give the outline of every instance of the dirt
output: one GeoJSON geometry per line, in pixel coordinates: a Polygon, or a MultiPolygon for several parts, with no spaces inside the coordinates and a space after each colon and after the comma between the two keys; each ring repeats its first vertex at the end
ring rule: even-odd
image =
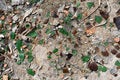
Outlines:
{"type": "Polygon", "coordinates": [[[120,0],[97,0],[99,1],[93,0],[45,0],[41,3],[39,2],[30,4],[30,0],[19,0],[15,3],[10,2],[15,0],[7,1],[1,0],[0,3],[1,4],[0,9],[1,14],[0,15],[0,80],[120,80],[120,69],[119,71],[120,65],[119,57],[120,51],[120,32],[119,27],[118,29],[119,24],[115,23],[114,18],[119,17],[120,13],[115,14],[120,8],[120,0]],[[105,12],[104,16],[100,14],[100,10],[105,12]],[[90,9],[87,5],[89,2],[93,2],[88,5],[92,6],[90,9]],[[31,69],[34,71],[29,73],[27,69],[31,69]],[[95,16],[100,16],[99,19],[95,20],[95,16]],[[3,33],[4,30],[7,30],[6,34],[3,33]],[[30,33],[33,29],[33,31],[30,35],[30,33]],[[100,18],[102,18],[101,22],[100,18]],[[94,1],[94,6],[93,4],[94,1]],[[81,17],[82,14],[82,19],[81,17]]]}

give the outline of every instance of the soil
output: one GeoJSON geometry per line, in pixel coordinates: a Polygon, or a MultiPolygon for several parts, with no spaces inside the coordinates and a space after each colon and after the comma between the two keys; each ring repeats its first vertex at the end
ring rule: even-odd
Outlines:
{"type": "Polygon", "coordinates": [[[37,0],[31,4],[30,0],[18,0],[18,2],[15,0],[8,1],[0,0],[0,13],[1,11],[0,18],[0,80],[120,80],[120,62],[119,58],[120,52],[120,28],[119,30],[120,14],[119,10],[120,8],[120,0],[37,0]],[[30,69],[33,71],[28,72],[28,69],[30,69]],[[6,33],[4,32],[6,29],[6,33]]]}

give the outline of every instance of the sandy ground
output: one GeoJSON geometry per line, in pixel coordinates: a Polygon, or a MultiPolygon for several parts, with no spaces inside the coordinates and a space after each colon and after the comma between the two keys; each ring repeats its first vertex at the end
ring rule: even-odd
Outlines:
{"type": "MultiPolygon", "coordinates": [[[[116,13],[120,7],[120,6],[117,2],[120,0],[101,0],[102,5],[101,5],[100,9],[104,9],[104,5],[108,4],[108,8],[107,9],[109,13],[109,17],[108,21],[109,23],[104,28],[103,26],[95,27],[95,31],[94,34],[89,37],[88,37],[84,34],[85,30],[86,29],[81,27],[85,25],[85,23],[89,21],[92,23],[95,15],[99,15],[99,10],[98,10],[92,14],[90,20],[89,18],[84,21],[81,25],[81,21],[77,22],[78,21],[73,21],[72,24],[74,26],[78,26],[70,31],[74,31],[76,29],[78,30],[77,37],[80,36],[81,40],[80,44],[78,41],[78,47],[76,48],[73,47],[74,44],[69,41],[68,39],[61,35],[60,35],[54,39],[52,38],[48,39],[48,35],[45,34],[45,30],[49,27],[51,27],[51,25],[47,24],[43,24],[46,19],[45,15],[49,12],[58,11],[58,9],[65,4],[69,5],[74,4],[75,4],[81,0],[45,0],[43,4],[38,5],[38,8],[36,8],[36,5],[31,8],[38,9],[42,9],[41,14],[42,15],[39,15],[33,16],[38,18],[38,22],[40,18],[40,20],[43,27],[39,36],[45,39],[47,43],[43,45],[39,45],[34,42],[32,42],[36,44],[33,44],[34,48],[33,47],[32,55],[34,56],[34,60],[30,63],[26,60],[20,65],[16,64],[15,60],[14,59],[18,53],[13,51],[12,55],[12,59],[6,58],[4,62],[8,65],[8,69],[6,69],[2,75],[8,75],[12,76],[10,80],[120,80],[120,71],[114,64],[116,60],[120,60],[117,58],[110,52],[111,48],[114,48],[114,45],[118,45],[118,43],[116,43],[112,40],[116,37],[120,37],[120,33],[115,26],[115,25],[111,28],[109,25],[110,22],[113,22],[113,18],[117,16],[116,13]],[[106,72],[98,71],[93,71],[89,70],[87,65],[91,62],[94,61],[94,56],[98,56],[97,60],[102,59],[104,62],[104,64],[101,64],[107,67],[107,71],[106,72]],[[62,57],[58,56],[61,52],[66,54],[68,53],[72,53],[72,51],[67,52],[65,49],[64,45],[66,45],[71,49],[76,49],[78,52],[78,54],[74,56],[68,61],[67,62],[66,57],[62,57]],[[80,57],[83,55],[88,55],[89,52],[91,56],[91,60],[87,63],[83,63],[80,57]],[[47,58],[49,52],[53,50],[55,48],[60,48],[58,52],[57,53],[59,54],[52,54],[52,58],[50,59],[47,58]],[[110,54],[107,58],[101,55],[101,50],[102,52],[103,48],[107,49],[110,54]],[[28,67],[34,70],[36,75],[32,76],[28,74],[27,74],[26,70],[28,67]],[[103,46],[104,41],[107,41],[105,40],[109,40],[110,44],[106,45],[108,46],[103,46]],[[113,69],[117,76],[115,76],[109,72],[113,69]],[[64,68],[68,68],[69,71],[65,74],[63,70],[64,68]],[[95,47],[99,47],[100,51],[96,52],[95,47]]],[[[78,12],[83,12],[84,14],[83,18],[91,13],[99,6],[99,0],[87,0],[79,3],[82,9],[83,10],[79,9],[78,12]],[[86,3],[88,2],[91,1],[95,3],[95,7],[89,10],[86,7],[86,3]]],[[[28,22],[32,19],[33,15],[28,16],[24,21],[28,22]]],[[[55,22],[53,21],[58,19],[50,18],[49,21],[52,25],[55,22]]],[[[61,24],[62,26],[66,27],[70,26],[65,24],[61,24]]],[[[76,38],[72,40],[74,41],[72,42],[77,42],[77,38],[76,38]]],[[[118,53],[120,53],[120,49],[116,49],[118,53]]],[[[106,21],[104,20],[100,23],[102,24],[106,21]]],[[[38,23],[33,23],[34,26],[38,23]]],[[[23,15],[25,13],[23,13],[19,15],[23,15]]],[[[25,22],[22,23],[25,24],[25,22]]],[[[100,24],[95,24],[98,25],[100,24]]]]}

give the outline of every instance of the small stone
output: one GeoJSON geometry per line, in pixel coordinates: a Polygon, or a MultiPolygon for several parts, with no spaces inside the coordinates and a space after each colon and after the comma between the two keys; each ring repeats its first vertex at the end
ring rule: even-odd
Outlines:
{"type": "Polygon", "coordinates": [[[92,62],[88,64],[88,68],[92,71],[97,71],[98,70],[98,66],[97,66],[96,62],[92,62]]]}
{"type": "Polygon", "coordinates": [[[46,24],[50,21],[49,20],[48,18],[44,20],[43,23],[46,24]]]}
{"type": "Polygon", "coordinates": [[[119,53],[115,56],[118,58],[120,58],[120,53],[119,53]]]}
{"type": "Polygon", "coordinates": [[[120,16],[116,17],[113,19],[113,20],[118,30],[120,30],[120,16]]]}
{"type": "Polygon", "coordinates": [[[102,57],[98,55],[97,54],[94,58],[94,61],[98,63],[102,63],[102,57]]]}
{"type": "Polygon", "coordinates": [[[112,48],[111,53],[115,55],[117,52],[114,48],[113,50],[112,48]]]}
{"type": "Polygon", "coordinates": [[[59,14],[61,12],[63,12],[65,5],[64,5],[62,6],[58,9],[59,14]]]}
{"type": "Polygon", "coordinates": [[[115,49],[119,50],[120,48],[117,44],[115,47],[114,45],[115,49]]]}
{"type": "Polygon", "coordinates": [[[58,19],[54,19],[53,21],[53,25],[55,25],[55,26],[59,24],[59,23],[58,19]]]}
{"type": "Polygon", "coordinates": [[[103,51],[101,52],[104,57],[110,56],[109,55],[108,51],[104,50],[106,51],[103,51]]]}
{"type": "Polygon", "coordinates": [[[43,47],[39,45],[38,45],[34,48],[33,53],[34,55],[35,53],[35,58],[36,62],[40,67],[44,65],[49,65],[47,64],[43,64],[46,62],[47,58],[47,53],[48,51],[46,47],[43,47]]]}
{"type": "Polygon", "coordinates": [[[3,79],[1,80],[8,80],[8,75],[3,75],[3,79]]]}

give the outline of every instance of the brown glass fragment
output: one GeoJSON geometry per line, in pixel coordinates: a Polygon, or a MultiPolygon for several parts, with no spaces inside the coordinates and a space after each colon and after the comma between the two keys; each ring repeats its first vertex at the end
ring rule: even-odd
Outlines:
{"type": "Polygon", "coordinates": [[[49,22],[49,19],[45,19],[43,23],[46,24],[49,22]]]}

